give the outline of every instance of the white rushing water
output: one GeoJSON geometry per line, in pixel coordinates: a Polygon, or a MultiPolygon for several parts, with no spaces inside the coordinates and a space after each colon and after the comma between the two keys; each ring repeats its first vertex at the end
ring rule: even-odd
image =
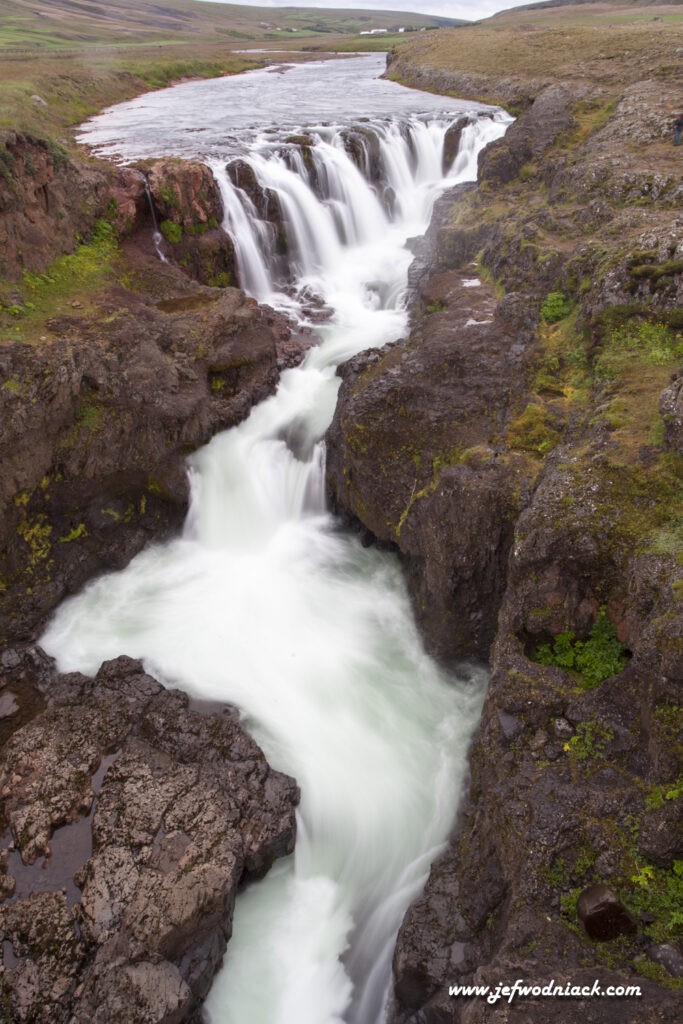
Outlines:
{"type": "MultiPolygon", "coordinates": [[[[312,149],[252,129],[241,151],[262,186],[275,192],[286,228],[286,254],[248,195],[233,185],[227,158],[235,156],[235,133],[222,156],[215,138],[207,155],[224,197],[227,228],[234,237],[243,287],[305,321],[311,294],[332,312],[301,366],[284,372],[277,393],[253,410],[247,421],[217,437],[191,459],[192,501],[182,538],[143,552],[122,572],[101,578],[61,606],[41,642],[63,669],[95,673],[102,661],[124,653],[144,659],[149,670],[166,682],[201,697],[234,702],[273,766],[296,776],[302,791],[296,852],[239,897],[226,960],[206,1003],[211,1024],[379,1024],[390,985],[392,950],[400,921],[451,826],[466,766],[466,748],[479,713],[486,673],[476,668],[448,674],[426,656],[414,623],[398,563],[387,553],[366,548],[339,527],[324,506],[324,434],[333,412],[338,385],[336,366],[360,350],[396,339],[407,329],[402,297],[411,258],[404,242],[426,229],[434,200],[446,185],[475,178],[477,152],[505,130],[506,117],[472,119],[446,181],[442,177],[443,140],[454,106],[436,113],[431,96],[425,114],[415,110],[416,94],[406,90],[408,109],[362,123],[375,140],[352,161],[339,124],[322,125],[298,108],[298,126],[309,126],[312,149]],[[372,159],[376,181],[367,181],[372,159]]],[[[112,136],[102,144],[119,153],[140,149],[144,125],[125,138],[114,107],[112,136]]],[[[191,145],[176,124],[197,119],[176,113],[165,134],[186,156],[191,145]]],[[[158,122],[152,151],[167,152],[158,122]]],[[[92,130],[106,134],[107,114],[92,130]]]]}

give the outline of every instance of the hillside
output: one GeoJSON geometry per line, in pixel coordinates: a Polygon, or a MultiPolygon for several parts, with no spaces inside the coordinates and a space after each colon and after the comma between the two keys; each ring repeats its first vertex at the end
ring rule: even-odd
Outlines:
{"type": "Polygon", "coordinates": [[[70,49],[83,45],[142,45],[152,43],[169,46],[188,41],[222,43],[232,46],[254,41],[291,46],[320,35],[353,36],[371,28],[391,30],[429,28],[457,24],[452,19],[400,12],[333,9],[256,7],[183,0],[165,0],[164,5],[145,0],[109,0],[102,5],[69,0],[0,0],[0,49],[70,49]]]}

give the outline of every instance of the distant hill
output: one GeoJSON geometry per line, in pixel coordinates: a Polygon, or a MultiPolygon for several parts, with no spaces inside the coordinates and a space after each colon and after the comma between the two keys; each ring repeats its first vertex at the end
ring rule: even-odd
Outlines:
{"type": "MultiPolygon", "coordinates": [[[[513,9],[520,12],[558,7],[576,6],[589,4],[594,7],[601,6],[624,7],[681,6],[681,0],[540,0],[540,2],[519,6],[513,9]]],[[[510,13],[512,9],[500,13],[510,13]]]]}
{"type": "Polygon", "coordinates": [[[198,2],[194,0],[107,0],[99,3],[82,0],[0,0],[0,48],[71,48],[78,45],[176,43],[195,40],[203,42],[280,41],[291,46],[294,40],[324,35],[353,36],[376,28],[396,32],[401,28],[407,31],[463,24],[452,19],[404,12],[335,9],[254,7],[239,5],[198,2]]]}
{"type": "Polygon", "coordinates": [[[575,7],[590,6],[597,14],[601,9],[605,13],[621,11],[627,14],[631,11],[636,11],[640,8],[647,7],[678,7],[683,6],[683,0],[539,0],[539,3],[530,3],[524,4],[520,7],[511,7],[498,13],[489,18],[493,23],[497,19],[506,18],[529,11],[545,11],[555,7],[575,7]]]}

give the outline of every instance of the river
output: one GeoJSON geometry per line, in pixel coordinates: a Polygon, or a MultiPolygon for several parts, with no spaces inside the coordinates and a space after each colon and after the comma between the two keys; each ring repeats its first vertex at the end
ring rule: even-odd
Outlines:
{"type": "Polygon", "coordinates": [[[394,555],[363,546],[326,511],[324,496],[324,433],[332,417],[338,388],[337,365],[363,349],[396,340],[408,330],[404,295],[411,256],[405,241],[425,232],[435,199],[449,185],[475,179],[477,152],[504,131],[510,118],[477,105],[412,91],[378,79],[384,60],[373,55],[183,84],[112,108],[82,127],[81,138],[98,152],[123,161],[169,154],[205,160],[212,167],[224,200],[226,229],[234,236],[242,287],[307,325],[323,307],[331,316],[316,327],[320,341],[298,367],[284,372],[276,394],[259,405],[242,424],[218,436],[189,460],[193,496],[182,537],[141,553],[124,571],[101,578],[59,608],[41,642],[63,670],[95,673],[102,661],[125,653],[143,659],[151,674],[198,697],[234,702],[273,766],[296,777],[302,790],[296,852],[238,898],[229,950],[205,1005],[210,1024],[372,1024],[382,1021],[391,981],[391,960],[397,929],[453,822],[466,768],[466,749],[479,715],[487,674],[479,667],[444,671],[426,655],[414,622],[400,568],[394,555]],[[261,187],[275,192],[285,228],[286,254],[252,199],[234,185],[229,165],[237,157],[250,164],[261,187]],[[453,163],[442,173],[443,144],[448,125],[465,110],[471,115],[453,163]],[[350,130],[357,142],[355,161],[347,148],[350,130]],[[311,139],[305,146],[291,137],[304,131],[311,139]]]}

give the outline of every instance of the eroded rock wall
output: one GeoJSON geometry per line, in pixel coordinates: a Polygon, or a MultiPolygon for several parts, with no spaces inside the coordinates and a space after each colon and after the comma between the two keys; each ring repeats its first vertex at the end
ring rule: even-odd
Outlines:
{"type": "Polygon", "coordinates": [[[540,998],[496,1003],[449,996],[448,985],[514,983],[639,984],[643,995],[632,1001],[575,1000],[561,1004],[561,1020],[630,1021],[678,1019],[677,975],[683,962],[676,938],[683,839],[681,828],[683,572],[680,562],[680,386],[683,225],[678,210],[679,178],[661,109],[681,105],[680,89],[644,82],[616,95],[553,84],[530,88],[526,113],[481,157],[479,189],[462,189],[447,199],[410,275],[414,289],[410,337],[377,353],[363,354],[343,368],[339,403],[328,439],[328,487],[335,507],[367,535],[399,549],[428,646],[441,658],[489,656],[493,674],[472,754],[472,777],[454,836],[404,920],[395,949],[392,1024],[498,1021],[547,1021],[557,1004],[540,998]],[[577,916],[577,896],[587,885],[600,882],[611,888],[627,909],[633,927],[609,942],[591,941],[577,916]],[[620,658],[589,679],[572,659],[600,628],[620,658]]]}

